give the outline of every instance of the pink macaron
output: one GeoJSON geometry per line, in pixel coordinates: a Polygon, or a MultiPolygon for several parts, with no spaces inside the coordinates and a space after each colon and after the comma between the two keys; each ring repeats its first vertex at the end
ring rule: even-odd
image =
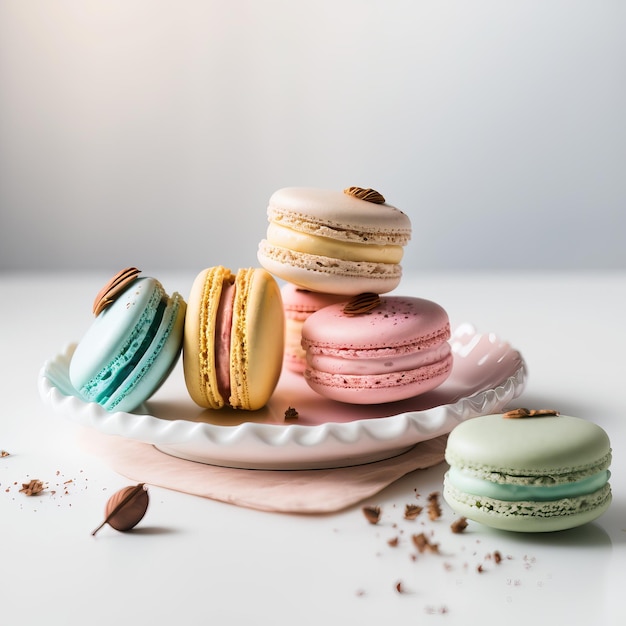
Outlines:
{"type": "Polygon", "coordinates": [[[342,295],[313,292],[291,283],[285,283],[281,289],[282,300],[285,316],[285,346],[283,366],[297,373],[304,372],[306,365],[306,357],[305,352],[301,345],[303,324],[310,315],[322,308],[335,303],[348,301],[348,297],[342,295]]]}
{"type": "Polygon", "coordinates": [[[450,326],[447,312],[437,303],[421,298],[397,296],[380,297],[373,294],[363,294],[346,303],[327,306],[309,316],[302,326],[302,346],[306,353],[307,365],[304,376],[311,388],[325,397],[352,404],[378,404],[407,399],[433,389],[445,381],[451,372],[453,359],[449,342],[450,326]]]}

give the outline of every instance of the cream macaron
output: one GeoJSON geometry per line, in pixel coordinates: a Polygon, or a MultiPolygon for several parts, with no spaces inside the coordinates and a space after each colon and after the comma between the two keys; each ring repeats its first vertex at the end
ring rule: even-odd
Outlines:
{"type": "Polygon", "coordinates": [[[266,236],[259,244],[258,259],[262,266],[276,276],[306,289],[325,293],[354,295],[365,292],[386,293],[398,286],[402,273],[401,262],[405,246],[411,238],[411,224],[407,215],[397,208],[386,203],[384,197],[375,190],[351,187],[343,191],[297,187],[288,187],[276,191],[270,198],[267,212],[269,224],[266,236]]]}
{"type": "Polygon", "coordinates": [[[226,406],[238,409],[257,410],[266,404],[274,390],[281,373],[284,347],[284,317],[280,289],[275,279],[262,268],[239,269],[235,275],[228,268],[218,266],[204,269],[196,276],[189,295],[183,342],[183,365],[185,381],[190,395],[197,404],[205,408],[220,409],[226,406]]]}

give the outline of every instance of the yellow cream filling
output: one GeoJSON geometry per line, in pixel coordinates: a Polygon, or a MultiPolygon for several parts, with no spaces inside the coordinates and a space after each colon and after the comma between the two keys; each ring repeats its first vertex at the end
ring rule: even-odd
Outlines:
{"type": "Polygon", "coordinates": [[[403,254],[403,246],[393,245],[385,245],[367,244],[339,241],[327,238],[299,232],[272,222],[268,227],[266,239],[270,244],[303,253],[324,256],[349,261],[357,261],[379,263],[397,264],[401,261],[403,254]]]}

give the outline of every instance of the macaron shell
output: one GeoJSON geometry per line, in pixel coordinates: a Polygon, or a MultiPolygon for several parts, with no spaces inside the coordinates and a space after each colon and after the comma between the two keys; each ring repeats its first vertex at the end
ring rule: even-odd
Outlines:
{"type": "Polygon", "coordinates": [[[398,401],[413,397],[434,389],[445,381],[451,372],[453,361],[452,355],[448,355],[445,359],[434,364],[411,370],[393,373],[376,375],[353,375],[331,374],[317,370],[305,369],[304,376],[310,387],[325,397],[342,402],[354,404],[379,404],[398,401]]]}
{"type": "Polygon", "coordinates": [[[268,213],[269,219],[297,231],[344,241],[363,243],[406,245],[411,235],[411,224],[407,215],[392,205],[386,204],[377,204],[357,198],[342,191],[302,187],[287,187],[274,192],[269,200],[268,213]]]}
{"type": "Polygon", "coordinates": [[[308,318],[303,329],[303,341],[314,351],[319,352],[339,350],[343,353],[357,357],[373,350],[377,350],[394,352],[400,348],[410,351],[432,347],[441,344],[449,338],[450,334],[449,318],[444,308],[432,301],[420,298],[400,296],[381,297],[380,305],[367,313],[356,315],[348,315],[343,312],[344,305],[340,303],[325,307],[308,318]]]}
{"type": "Polygon", "coordinates": [[[294,372],[302,373],[306,366],[306,355],[301,345],[303,323],[310,315],[321,308],[346,300],[346,296],[336,294],[320,293],[300,288],[292,283],[285,283],[281,289],[281,294],[285,316],[285,333],[284,366],[294,372]]]}
{"type": "Polygon", "coordinates": [[[292,283],[285,283],[281,288],[281,296],[286,318],[293,319],[304,321],[314,312],[329,305],[347,301],[346,297],[339,294],[325,293],[307,290],[300,287],[292,283]]]}
{"type": "Polygon", "coordinates": [[[453,510],[459,515],[493,528],[510,531],[531,533],[560,531],[583,525],[598,518],[609,508],[612,498],[609,484],[595,493],[575,498],[566,498],[550,502],[535,502],[531,501],[509,502],[463,493],[451,486],[446,476],[444,480],[443,497],[453,510]]]}
{"type": "Polygon", "coordinates": [[[610,460],[610,441],[605,431],[593,422],[574,417],[562,415],[516,419],[506,418],[501,415],[488,415],[461,423],[452,431],[447,442],[446,459],[450,465],[455,465],[482,477],[498,475],[498,481],[511,480],[518,481],[535,481],[542,476],[567,476],[571,481],[608,467],[610,460]]]}
{"type": "Polygon", "coordinates": [[[248,268],[237,273],[231,344],[231,394],[230,403],[232,407],[248,410],[258,410],[266,404],[275,388],[281,373],[284,348],[284,315],[280,289],[274,278],[265,270],[258,268],[248,268]]]}
{"type": "Polygon", "coordinates": [[[259,245],[257,256],[260,264],[267,270],[276,276],[308,290],[350,296],[366,292],[371,292],[381,294],[390,292],[399,285],[403,271],[399,264],[371,263],[341,260],[337,258],[309,254],[271,245],[264,239],[259,245]]]}
{"type": "Polygon", "coordinates": [[[224,282],[232,276],[230,270],[221,266],[214,266],[201,271],[194,280],[188,297],[183,344],[183,365],[185,382],[190,396],[199,406],[216,409],[222,408],[228,399],[222,397],[218,390],[217,371],[213,342],[217,314],[224,282]]]}

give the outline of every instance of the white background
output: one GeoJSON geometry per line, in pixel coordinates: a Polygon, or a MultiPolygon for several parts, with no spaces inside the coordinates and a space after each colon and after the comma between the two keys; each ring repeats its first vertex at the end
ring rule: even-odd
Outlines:
{"type": "Polygon", "coordinates": [[[164,269],[199,270],[214,263],[237,267],[256,265],[256,248],[266,229],[265,210],[270,193],[283,186],[372,187],[410,215],[415,232],[403,262],[406,270],[509,269],[593,269],[626,267],[625,227],[626,103],[626,3],[619,0],[321,0],[296,2],[285,0],[0,0],[0,269],[94,269],[112,271],[133,264],[148,272],[164,269]]]}

